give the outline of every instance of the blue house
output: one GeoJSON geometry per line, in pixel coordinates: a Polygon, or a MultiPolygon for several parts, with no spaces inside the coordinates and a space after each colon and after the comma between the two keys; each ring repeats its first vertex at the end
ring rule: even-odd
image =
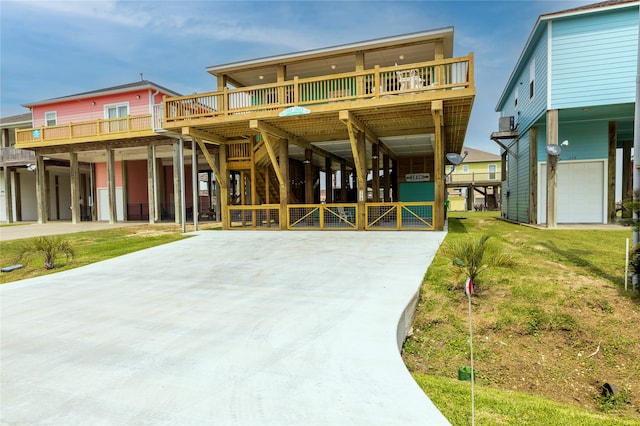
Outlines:
{"type": "Polygon", "coordinates": [[[539,17],[497,103],[496,111],[500,113],[499,131],[492,133],[491,138],[502,147],[503,171],[501,214],[503,218],[521,223],[544,224],[553,228],[558,223],[612,223],[616,215],[616,182],[621,186],[623,199],[631,198],[631,148],[633,143],[640,1],[621,0],[605,2],[543,15],[539,17]],[[622,173],[616,173],[616,154],[622,157],[622,173]]]}

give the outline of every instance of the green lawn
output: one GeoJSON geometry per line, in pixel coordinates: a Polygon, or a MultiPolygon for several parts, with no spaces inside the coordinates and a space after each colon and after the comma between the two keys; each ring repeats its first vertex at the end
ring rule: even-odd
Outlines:
{"type": "MultiPolygon", "coordinates": [[[[495,212],[455,214],[449,221],[449,232],[443,244],[473,238],[485,234],[491,235],[490,243],[516,257],[517,265],[511,268],[489,270],[479,282],[472,300],[475,365],[479,392],[477,418],[480,424],[640,424],[640,338],[637,329],[640,300],[638,292],[624,291],[625,240],[632,237],[632,230],[542,230],[499,220],[495,212]],[[603,403],[599,398],[601,387],[606,382],[614,384],[626,395],[614,404],[603,403]],[[563,405],[552,405],[551,400],[563,405]]],[[[468,303],[463,288],[464,277],[454,276],[451,259],[444,257],[441,248],[426,273],[413,326],[413,335],[405,342],[403,356],[406,365],[426,392],[453,424],[469,424],[470,403],[458,404],[461,397],[469,394],[468,382],[457,383],[457,368],[469,364],[469,330],[468,303]]]]}
{"type": "MultiPolygon", "coordinates": [[[[75,258],[66,261],[63,256],[57,259],[55,269],[45,270],[42,261],[35,256],[24,268],[0,274],[0,283],[5,283],[62,271],[86,265],[151,247],[179,240],[185,238],[178,227],[170,225],[140,226],[66,234],[61,236],[70,241],[75,251],[75,258]]],[[[17,257],[20,246],[24,244],[24,240],[12,240],[2,242],[2,249],[0,253],[0,263],[1,267],[22,263],[17,257]]]]}

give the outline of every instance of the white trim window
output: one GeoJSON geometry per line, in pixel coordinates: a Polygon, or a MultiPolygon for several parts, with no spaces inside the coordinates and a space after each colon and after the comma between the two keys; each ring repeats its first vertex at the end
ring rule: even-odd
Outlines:
{"type": "Polygon", "coordinates": [[[463,165],[462,170],[462,172],[466,174],[467,173],[469,173],[469,166],[467,165],[463,165]]]}
{"type": "Polygon", "coordinates": [[[496,178],[497,168],[496,164],[489,164],[488,167],[488,176],[489,180],[495,180],[496,178]]]}
{"type": "Polygon", "coordinates": [[[111,119],[124,118],[129,115],[129,103],[122,103],[118,104],[112,104],[103,106],[105,111],[104,116],[105,119],[111,119]]]}
{"type": "Polygon", "coordinates": [[[105,119],[109,120],[107,124],[108,124],[108,132],[115,132],[126,131],[128,128],[128,122],[127,117],[129,114],[129,103],[120,103],[116,104],[109,104],[104,106],[104,113],[105,119]]]}
{"type": "Polygon", "coordinates": [[[44,120],[45,122],[45,126],[49,127],[52,126],[56,126],[57,124],[57,112],[55,111],[51,111],[49,112],[45,112],[44,120]]]}

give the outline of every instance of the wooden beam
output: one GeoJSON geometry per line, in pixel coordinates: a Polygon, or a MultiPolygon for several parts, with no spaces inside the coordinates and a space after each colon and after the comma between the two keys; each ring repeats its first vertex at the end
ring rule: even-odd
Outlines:
{"type": "Polygon", "coordinates": [[[353,163],[347,159],[345,159],[316,146],[307,141],[263,121],[259,120],[249,120],[249,127],[262,133],[267,133],[282,139],[285,139],[294,144],[307,149],[311,149],[316,154],[323,157],[330,158],[334,161],[339,162],[346,162],[353,167],[353,163]]]}
{"type": "Polygon", "coordinates": [[[47,223],[48,217],[48,206],[47,189],[48,183],[46,179],[46,173],[45,169],[44,158],[42,155],[36,154],[36,187],[37,209],[37,220],[39,224],[47,223]]]}
{"type": "Polygon", "coordinates": [[[333,178],[332,167],[332,162],[330,158],[325,158],[325,202],[328,204],[333,203],[333,181],[332,176],[333,178]]]}
{"type": "Polygon", "coordinates": [[[380,202],[380,161],[379,157],[380,153],[379,145],[375,144],[372,147],[372,184],[373,198],[373,202],[380,202]]]}
{"type": "MultiPolygon", "coordinates": [[[[546,218],[547,228],[557,228],[557,168],[558,156],[555,156],[547,154],[547,195],[546,218]]],[[[554,110],[548,110],[546,114],[547,118],[546,122],[547,136],[547,144],[558,144],[558,109],[554,110]]]]}
{"type": "Polygon", "coordinates": [[[188,127],[182,127],[182,136],[188,136],[200,139],[206,143],[207,142],[214,144],[222,144],[228,141],[228,139],[217,135],[215,135],[192,128],[188,127]]]}
{"type": "Polygon", "coordinates": [[[195,138],[195,139],[212,171],[213,171],[215,176],[216,176],[216,180],[222,189],[227,190],[226,182],[221,177],[220,171],[216,165],[214,160],[203,142],[199,138],[195,138]]]}
{"type": "MultiPolygon", "coordinates": [[[[623,142],[622,176],[622,201],[628,201],[633,199],[632,181],[631,160],[631,154],[632,140],[627,140],[623,142]]],[[[632,214],[631,210],[623,207],[622,212],[622,218],[630,218],[632,214]]]]}
{"type": "Polygon", "coordinates": [[[348,121],[360,131],[366,135],[366,138],[370,143],[375,144],[379,143],[379,138],[374,132],[367,128],[365,124],[353,114],[352,114],[350,110],[340,110],[339,113],[339,119],[345,123],[348,121]]]}
{"type": "Polygon", "coordinates": [[[79,171],[78,156],[77,152],[70,152],[70,176],[71,198],[71,220],[72,224],[76,224],[80,222],[82,213],[80,210],[80,205],[79,198],[80,200],[79,181],[79,171]]]}
{"type": "Polygon", "coordinates": [[[281,189],[285,182],[281,173],[280,169],[280,165],[276,157],[273,147],[273,142],[269,133],[265,132],[261,132],[262,137],[266,148],[277,178],[280,185],[281,189]]]}
{"type": "Polygon", "coordinates": [[[443,124],[443,104],[441,100],[432,102],[432,114],[434,122],[435,132],[434,161],[434,188],[435,194],[433,218],[434,230],[439,231],[444,230],[445,200],[445,192],[446,188],[444,180],[444,151],[443,124]]]}
{"type": "Polygon", "coordinates": [[[616,207],[615,203],[616,181],[616,158],[617,136],[617,121],[610,121],[608,124],[608,161],[607,192],[608,196],[607,201],[607,223],[615,223],[616,219],[616,207]]]}
{"type": "Polygon", "coordinates": [[[115,163],[114,150],[110,148],[106,149],[107,169],[108,189],[109,211],[109,223],[113,224],[117,222],[116,190],[115,163]]]}
{"type": "Polygon", "coordinates": [[[361,162],[361,158],[359,154],[358,145],[358,132],[350,120],[345,122],[346,126],[347,125],[349,136],[352,152],[354,158],[356,174],[357,175],[358,187],[359,189],[365,185],[364,166],[361,162]]]}
{"type": "Polygon", "coordinates": [[[499,137],[492,134],[491,140],[492,140],[495,142],[502,148],[516,159],[518,158],[518,157],[517,153],[513,152],[510,148],[501,142],[499,137]]]}
{"type": "Polygon", "coordinates": [[[155,221],[155,178],[154,173],[155,155],[155,151],[153,145],[147,145],[147,173],[148,205],[149,223],[154,225],[155,221]]]}

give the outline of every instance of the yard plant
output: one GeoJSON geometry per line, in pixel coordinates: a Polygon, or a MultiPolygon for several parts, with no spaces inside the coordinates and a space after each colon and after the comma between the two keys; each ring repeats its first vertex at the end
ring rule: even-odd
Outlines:
{"type": "Polygon", "coordinates": [[[480,274],[483,290],[472,297],[474,360],[476,371],[476,425],[514,424],[541,425],[617,425],[640,424],[640,337],[637,332],[640,298],[637,291],[624,291],[625,239],[632,237],[631,229],[622,227],[616,230],[556,230],[538,229],[500,220],[497,213],[475,212],[450,215],[447,236],[425,275],[411,335],[406,341],[403,350],[403,359],[416,380],[436,405],[455,426],[471,424],[470,401],[470,382],[457,381],[457,369],[469,363],[469,323],[467,298],[458,281],[459,270],[453,269],[450,247],[481,241],[483,236],[491,235],[486,241],[515,259],[518,263],[507,268],[489,268],[480,274]],[[616,398],[602,399],[601,392],[603,383],[614,384],[621,393],[616,398]]]}
{"type": "Polygon", "coordinates": [[[64,257],[68,260],[74,257],[75,252],[70,240],[58,235],[52,236],[40,236],[31,238],[23,242],[19,248],[18,257],[17,261],[24,261],[28,262],[35,257],[40,258],[44,261],[44,269],[49,270],[54,268],[56,259],[60,257],[64,257]]]}

